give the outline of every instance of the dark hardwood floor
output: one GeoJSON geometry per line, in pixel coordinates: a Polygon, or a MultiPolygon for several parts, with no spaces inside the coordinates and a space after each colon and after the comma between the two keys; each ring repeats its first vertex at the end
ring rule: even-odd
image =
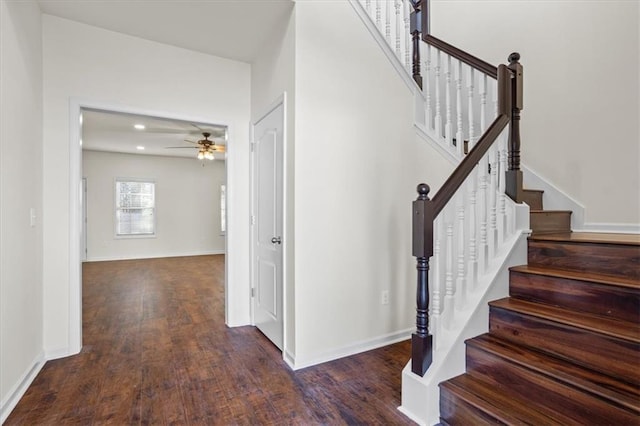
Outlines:
{"type": "Polygon", "coordinates": [[[198,256],[192,257],[85,263],[83,270],[83,350],[79,355],[47,362],[23,398],[6,421],[5,425],[128,424],[297,424],[302,425],[325,424],[412,424],[395,409],[400,403],[401,371],[410,356],[410,341],[294,372],[287,367],[279,350],[253,327],[227,328],[224,323],[224,256],[198,256]]]}

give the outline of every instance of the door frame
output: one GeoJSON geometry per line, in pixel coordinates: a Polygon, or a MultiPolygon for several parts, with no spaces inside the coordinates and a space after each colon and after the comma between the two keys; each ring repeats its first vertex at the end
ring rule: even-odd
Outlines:
{"type": "MultiPolygon", "coordinates": [[[[228,119],[220,120],[211,117],[207,118],[181,114],[176,112],[158,111],[93,100],[71,98],[69,114],[69,183],[70,187],[69,208],[69,304],[68,329],[69,343],[67,355],[78,353],[82,350],[82,241],[82,180],[83,176],[82,163],[82,109],[90,109],[129,114],[143,115],[153,117],[212,124],[226,126],[228,139],[225,173],[227,204],[227,217],[229,217],[230,199],[235,184],[230,169],[235,166],[233,149],[234,132],[233,121],[228,119]]],[[[234,307],[229,298],[229,288],[236,284],[229,282],[229,258],[231,254],[229,250],[229,241],[235,233],[228,221],[225,242],[225,321],[228,325],[229,310],[234,307]]]]}
{"type": "Polygon", "coordinates": [[[87,193],[87,180],[86,176],[81,178],[82,186],[81,194],[82,198],[82,224],[81,251],[81,261],[86,261],[88,254],[88,243],[87,234],[88,226],[87,222],[88,218],[87,193]]]}
{"type": "MultiPolygon", "coordinates": [[[[286,166],[288,139],[287,124],[287,93],[284,92],[274,100],[256,119],[252,120],[250,131],[250,141],[252,148],[255,141],[255,130],[256,124],[281,105],[283,106],[283,121],[282,125],[283,137],[282,156],[280,164],[282,175],[282,204],[281,208],[282,214],[282,296],[283,341],[283,359],[288,360],[291,356],[288,349],[288,329],[287,325],[288,315],[287,303],[288,299],[288,258],[287,253],[289,245],[288,220],[287,208],[288,200],[286,188],[288,179],[288,169],[286,166]]],[[[250,287],[252,291],[255,287],[255,258],[256,254],[255,247],[255,236],[254,215],[255,207],[254,203],[255,189],[255,152],[251,147],[250,164],[250,210],[252,226],[250,232],[250,287]]],[[[253,295],[249,294],[251,324],[255,326],[253,295]]]]}

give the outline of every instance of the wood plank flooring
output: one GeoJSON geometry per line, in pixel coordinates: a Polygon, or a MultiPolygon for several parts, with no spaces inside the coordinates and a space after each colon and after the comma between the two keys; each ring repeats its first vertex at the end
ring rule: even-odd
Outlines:
{"type": "Polygon", "coordinates": [[[272,424],[310,425],[370,424],[374,425],[413,424],[395,409],[400,405],[401,371],[410,356],[410,341],[294,372],[283,362],[281,353],[254,327],[227,328],[224,323],[224,255],[86,263],[83,269],[83,351],[78,355],[48,362],[4,425],[115,424],[267,425],[272,424]]]}

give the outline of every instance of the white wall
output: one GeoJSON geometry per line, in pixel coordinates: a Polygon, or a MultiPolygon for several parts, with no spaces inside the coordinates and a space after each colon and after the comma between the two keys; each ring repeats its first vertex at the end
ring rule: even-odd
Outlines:
{"type": "Polygon", "coordinates": [[[74,293],[70,286],[75,270],[69,261],[72,244],[70,240],[70,160],[70,103],[88,101],[116,105],[150,115],[229,125],[228,160],[228,200],[229,204],[227,274],[229,285],[226,295],[233,310],[226,320],[230,326],[249,323],[248,224],[248,166],[249,152],[248,135],[250,111],[250,68],[248,64],[219,58],[108,31],[51,16],[43,15],[44,79],[44,263],[44,298],[45,348],[49,356],[63,356],[78,349],[70,328],[75,326],[69,299],[74,293]]]}
{"type": "Polygon", "coordinates": [[[225,253],[225,239],[221,234],[220,215],[220,185],[225,183],[225,161],[202,162],[197,159],[88,151],[83,151],[83,174],[87,179],[88,232],[87,257],[88,261],[195,255],[225,253]],[[156,235],[151,238],[116,238],[114,224],[115,204],[114,187],[116,178],[150,179],[155,182],[156,220],[156,235]]]}
{"type": "Polygon", "coordinates": [[[450,169],[449,162],[417,140],[413,127],[413,97],[355,13],[348,2],[297,1],[296,5],[295,114],[295,307],[296,319],[295,342],[295,364],[300,367],[406,337],[415,325],[415,260],[411,254],[411,202],[416,198],[415,185],[423,181],[438,187],[450,169]],[[381,305],[381,291],[389,291],[389,305],[381,305]]]}
{"type": "Polygon", "coordinates": [[[581,0],[548,2],[534,1],[465,0],[461,1],[433,0],[431,16],[433,34],[492,63],[504,63],[510,51],[521,52],[525,76],[524,109],[522,115],[522,162],[584,205],[587,223],[640,224],[640,201],[639,66],[640,44],[638,32],[639,2],[622,0],[598,1],[581,0]]]}
{"type": "Polygon", "coordinates": [[[259,55],[252,64],[251,81],[252,90],[251,97],[251,120],[253,124],[263,116],[276,100],[286,93],[286,110],[285,157],[284,161],[285,175],[285,207],[284,212],[285,226],[283,238],[285,251],[283,256],[285,300],[284,349],[288,360],[295,357],[295,285],[294,255],[295,251],[294,224],[294,181],[295,121],[295,12],[293,8],[287,25],[277,29],[273,37],[262,46],[259,55]]]}
{"type": "Polygon", "coordinates": [[[9,2],[2,0],[0,6],[0,237],[0,423],[4,420],[24,391],[24,387],[38,370],[43,358],[42,275],[42,159],[41,155],[42,123],[42,41],[40,13],[36,4],[31,2],[9,2]],[[35,208],[35,225],[30,227],[30,208],[35,208]]]}

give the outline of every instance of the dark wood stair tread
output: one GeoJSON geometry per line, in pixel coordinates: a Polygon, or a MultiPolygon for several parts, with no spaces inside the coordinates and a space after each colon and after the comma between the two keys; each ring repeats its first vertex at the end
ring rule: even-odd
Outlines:
{"type": "Polygon", "coordinates": [[[546,267],[540,267],[527,265],[513,266],[509,269],[512,271],[530,274],[541,275],[559,278],[563,278],[583,281],[601,284],[605,284],[636,289],[640,289],[640,281],[632,278],[626,277],[608,275],[591,272],[578,271],[554,268],[546,267]]]}
{"type": "Polygon", "coordinates": [[[593,243],[616,244],[640,246],[640,234],[628,234],[606,233],[572,232],[563,232],[561,233],[554,233],[538,235],[531,235],[528,239],[539,241],[554,241],[578,243],[593,243]]]}
{"type": "Polygon", "coordinates": [[[456,418],[456,407],[441,405],[441,417],[443,421],[453,424],[490,424],[496,421],[505,424],[554,425],[585,424],[604,417],[613,424],[634,424],[638,419],[636,415],[624,409],[608,405],[598,398],[585,393],[581,394],[580,401],[573,401],[566,399],[566,404],[562,411],[551,409],[545,406],[544,401],[551,395],[521,395],[511,391],[508,386],[499,386],[487,383],[469,374],[463,374],[440,384],[441,395],[445,395],[445,405],[449,394],[461,400],[467,405],[474,408],[484,421],[479,423],[476,418],[465,409],[464,418],[456,418]]]}
{"type": "MultiPolygon", "coordinates": [[[[546,425],[567,423],[568,419],[556,418],[545,413],[541,413],[533,409],[529,404],[511,397],[511,395],[505,395],[481,381],[467,374],[463,374],[440,384],[441,394],[441,420],[450,423],[448,418],[442,419],[443,415],[448,416],[447,410],[442,408],[443,391],[447,391],[455,395],[477,410],[488,414],[492,418],[503,424],[533,424],[546,425]]],[[[476,424],[476,419],[466,419],[473,422],[468,424],[476,424]]],[[[452,424],[464,424],[465,419],[461,421],[452,424]]],[[[456,415],[456,412],[450,414],[456,415]]]]}
{"type": "Polygon", "coordinates": [[[613,337],[630,341],[636,343],[640,343],[640,325],[635,323],[605,317],[598,315],[570,310],[544,304],[526,301],[514,298],[506,298],[495,301],[489,302],[490,306],[520,313],[543,319],[552,321],[613,337]]]}
{"type": "Polygon", "coordinates": [[[617,380],[609,376],[543,353],[529,349],[489,334],[485,334],[475,338],[467,340],[466,344],[497,356],[509,362],[582,390],[640,414],[640,388],[617,380]]]}

